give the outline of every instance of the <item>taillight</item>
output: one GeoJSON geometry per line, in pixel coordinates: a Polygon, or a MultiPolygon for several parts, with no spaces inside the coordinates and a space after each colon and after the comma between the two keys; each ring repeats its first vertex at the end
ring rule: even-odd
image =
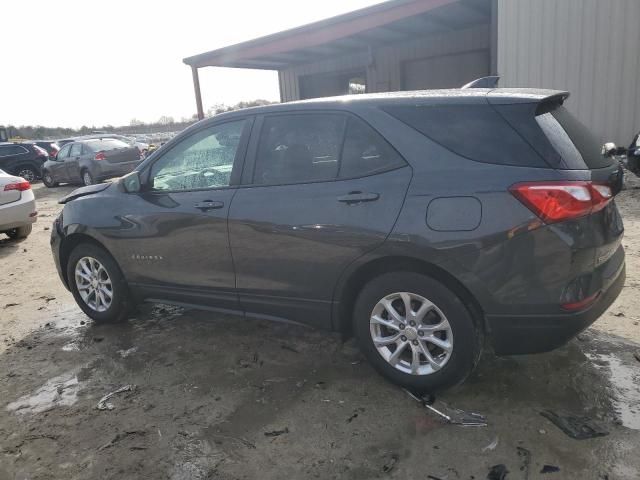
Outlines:
{"type": "Polygon", "coordinates": [[[48,155],[48,153],[42,148],[36,145],[33,145],[34,151],[35,149],[36,156],[41,157],[47,157],[48,155]]]}
{"type": "Polygon", "coordinates": [[[510,188],[510,192],[546,223],[551,223],[563,221],[587,215],[603,209],[613,197],[611,189],[608,185],[600,184],[584,181],[568,181],[566,182],[527,182],[515,184],[510,188]]]}
{"type": "Polygon", "coordinates": [[[14,190],[23,191],[28,190],[32,187],[28,181],[23,181],[25,182],[12,183],[5,185],[4,190],[5,191],[10,191],[14,190]]]}
{"type": "Polygon", "coordinates": [[[105,156],[104,152],[98,152],[95,156],[95,160],[105,160],[106,157],[105,156]]]}

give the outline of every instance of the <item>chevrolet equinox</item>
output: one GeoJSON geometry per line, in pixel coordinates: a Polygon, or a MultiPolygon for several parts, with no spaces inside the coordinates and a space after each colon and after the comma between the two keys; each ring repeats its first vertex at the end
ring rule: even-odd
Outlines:
{"type": "Polygon", "coordinates": [[[221,114],[191,126],[146,159],[133,172],[113,183],[80,188],[59,201],[65,205],[52,230],[51,244],[59,275],[83,311],[98,323],[124,320],[139,301],[160,302],[266,319],[291,321],[355,335],[365,356],[380,374],[401,386],[433,392],[462,382],[477,364],[486,338],[497,354],[518,354],[548,351],[560,346],[596,320],[618,296],[625,279],[622,220],[613,199],[623,183],[620,168],[602,149],[588,130],[565,109],[568,92],[531,89],[466,89],[363,95],[271,105],[221,114]]]}

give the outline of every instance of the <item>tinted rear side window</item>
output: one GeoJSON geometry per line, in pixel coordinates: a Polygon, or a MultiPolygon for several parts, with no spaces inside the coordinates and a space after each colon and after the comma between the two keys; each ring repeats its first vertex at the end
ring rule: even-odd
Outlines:
{"type": "Polygon", "coordinates": [[[347,130],[342,153],[342,157],[339,170],[339,177],[344,178],[363,176],[393,169],[406,165],[405,161],[399,155],[373,128],[358,119],[351,117],[348,121],[347,130]]]}
{"type": "Polygon", "coordinates": [[[550,112],[536,116],[536,120],[553,146],[568,163],[572,165],[581,157],[587,167],[591,169],[602,168],[611,165],[613,160],[609,157],[602,156],[602,147],[590,131],[563,106],[559,106],[550,112]]]}
{"type": "Polygon", "coordinates": [[[385,111],[454,153],[478,162],[508,165],[536,167],[545,167],[549,166],[513,128],[490,105],[455,105],[451,106],[410,106],[384,107],[385,111]]]}

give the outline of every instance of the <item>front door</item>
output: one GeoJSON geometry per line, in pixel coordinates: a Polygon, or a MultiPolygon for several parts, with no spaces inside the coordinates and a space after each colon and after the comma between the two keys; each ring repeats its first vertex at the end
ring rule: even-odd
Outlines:
{"type": "Polygon", "coordinates": [[[67,176],[70,181],[76,181],[81,180],[80,169],[80,162],[83,150],[83,145],[80,143],[72,143],[70,146],[70,151],[69,156],[65,160],[66,172],[67,176]]]}
{"type": "Polygon", "coordinates": [[[223,309],[238,310],[234,271],[228,239],[227,216],[235,190],[233,179],[240,174],[246,141],[251,123],[249,119],[241,119],[202,128],[177,143],[157,158],[142,174],[149,177],[142,192],[127,197],[126,214],[122,220],[131,227],[119,230],[119,235],[126,237],[126,241],[115,242],[120,250],[117,255],[125,260],[122,264],[131,285],[141,291],[146,298],[167,299],[180,302],[214,306],[223,309]]]}
{"type": "Polygon", "coordinates": [[[365,122],[353,116],[337,113],[304,113],[267,116],[257,122],[250,154],[251,159],[245,168],[253,168],[250,185],[240,188],[233,200],[229,215],[229,229],[240,301],[248,316],[277,317],[323,327],[329,326],[332,297],[336,281],[349,263],[382,243],[390,232],[399,213],[411,176],[411,170],[397,152],[365,122]]]}
{"type": "Polygon", "coordinates": [[[69,181],[69,178],[67,174],[67,170],[66,161],[69,157],[71,147],[71,143],[62,147],[55,158],[55,162],[50,162],[48,168],[52,177],[54,181],[64,183],[69,181]]]}

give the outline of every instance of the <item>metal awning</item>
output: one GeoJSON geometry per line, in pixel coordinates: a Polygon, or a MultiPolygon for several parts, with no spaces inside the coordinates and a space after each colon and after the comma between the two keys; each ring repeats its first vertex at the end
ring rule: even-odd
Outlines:
{"type": "Polygon", "coordinates": [[[294,65],[313,62],[326,58],[339,56],[365,51],[370,48],[404,41],[434,33],[456,30],[487,22],[491,15],[491,0],[393,0],[345,14],[252,40],[185,58],[184,62],[192,68],[199,118],[203,118],[203,113],[198,74],[198,68],[210,66],[274,70],[280,70],[294,65]]]}

